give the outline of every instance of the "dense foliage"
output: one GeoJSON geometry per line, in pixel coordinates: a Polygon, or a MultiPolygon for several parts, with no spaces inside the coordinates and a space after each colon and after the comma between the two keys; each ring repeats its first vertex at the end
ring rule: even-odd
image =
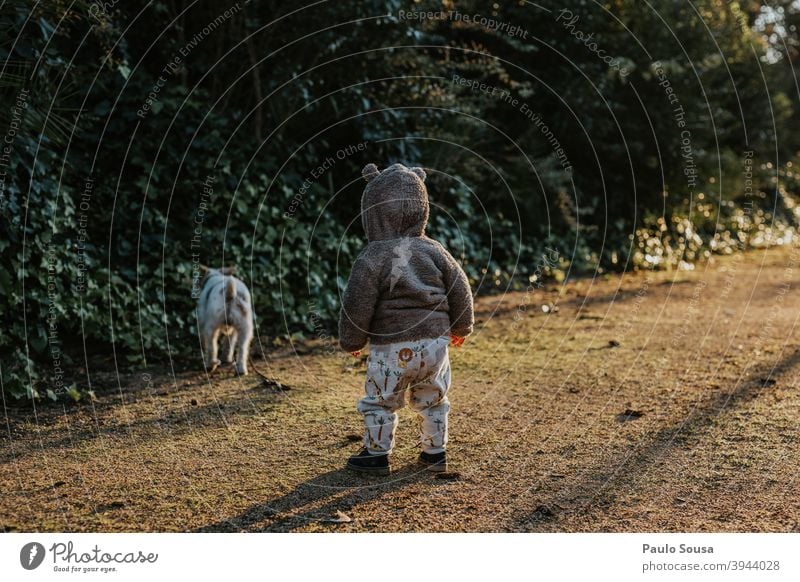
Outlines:
{"type": "Polygon", "coordinates": [[[364,243],[358,214],[363,164],[401,161],[427,167],[434,206],[430,231],[461,258],[477,293],[540,282],[542,276],[638,267],[687,267],[705,254],[789,241],[793,233],[796,178],[791,165],[798,148],[797,95],[792,60],[797,58],[796,3],[713,0],[645,3],[640,1],[503,3],[446,0],[414,3],[394,1],[292,3],[168,0],[147,2],[5,2],[0,33],[3,150],[0,207],[0,297],[3,325],[0,346],[3,388],[15,396],[78,394],[92,385],[92,358],[112,358],[116,366],[143,366],[170,358],[197,365],[193,287],[199,265],[234,265],[253,291],[261,350],[269,339],[332,330],[350,264],[364,243]]]}

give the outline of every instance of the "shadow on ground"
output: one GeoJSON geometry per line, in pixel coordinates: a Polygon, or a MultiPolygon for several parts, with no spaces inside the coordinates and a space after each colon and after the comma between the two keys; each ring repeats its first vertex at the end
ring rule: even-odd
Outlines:
{"type": "Polygon", "coordinates": [[[405,488],[421,481],[433,481],[434,475],[413,463],[393,472],[390,481],[383,477],[359,476],[345,469],[330,471],[298,485],[290,492],[280,497],[253,505],[238,515],[198,528],[195,532],[230,532],[243,531],[266,532],[289,532],[312,523],[335,525],[338,511],[347,515],[357,506],[405,488]]]}
{"type": "MultiPolygon", "coordinates": [[[[176,437],[194,430],[206,428],[225,427],[231,417],[253,417],[281,405],[286,399],[285,393],[256,386],[226,393],[220,391],[204,395],[206,402],[200,403],[190,396],[195,396],[194,387],[179,388],[169,394],[186,401],[163,403],[154,395],[141,395],[139,399],[152,398],[152,408],[132,419],[118,420],[112,415],[119,405],[114,394],[102,397],[91,412],[93,421],[84,427],[78,427],[74,421],[70,431],[65,431],[61,422],[67,415],[66,411],[61,412],[55,407],[46,408],[36,416],[30,411],[14,420],[14,428],[18,433],[25,426],[32,426],[30,437],[25,446],[0,451],[0,464],[11,463],[26,455],[73,449],[87,442],[110,437],[126,439],[165,437],[176,437]]],[[[0,443],[8,439],[7,434],[0,433],[0,443]]]]}
{"type": "Polygon", "coordinates": [[[610,507],[615,501],[615,489],[622,485],[634,485],[638,475],[652,464],[653,459],[667,455],[684,444],[687,439],[709,429],[718,416],[732,412],[743,403],[758,398],[766,390],[777,383],[782,377],[800,364],[800,350],[794,349],[791,353],[773,364],[760,366],[750,373],[741,376],[733,389],[699,400],[682,421],[663,428],[652,434],[645,443],[632,449],[626,458],[614,463],[606,463],[593,471],[587,470],[582,479],[577,480],[569,487],[561,490],[550,499],[546,499],[532,511],[517,518],[514,523],[516,529],[527,530],[547,529],[547,523],[554,518],[554,508],[573,507],[573,511],[587,515],[598,508],[610,507]],[[588,499],[581,507],[575,508],[575,499],[588,499]]]}

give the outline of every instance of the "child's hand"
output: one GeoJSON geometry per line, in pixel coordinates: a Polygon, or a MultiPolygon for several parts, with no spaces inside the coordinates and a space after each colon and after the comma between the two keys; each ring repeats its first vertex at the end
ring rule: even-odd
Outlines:
{"type": "Polygon", "coordinates": [[[361,355],[361,351],[359,350],[355,351],[349,353],[355,358],[357,358],[361,355]]]}
{"type": "Polygon", "coordinates": [[[450,333],[451,343],[454,347],[458,348],[462,346],[465,340],[465,338],[464,337],[460,337],[450,333]]]}

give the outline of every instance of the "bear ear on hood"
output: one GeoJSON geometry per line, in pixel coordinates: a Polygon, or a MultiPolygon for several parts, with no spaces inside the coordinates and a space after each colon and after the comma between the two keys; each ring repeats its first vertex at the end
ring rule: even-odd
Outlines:
{"type": "Polygon", "coordinates": [[[414,173],[424,182],[427,176],[426,173],[423,168],[419,167],[410,168],[410,170],[414,173]]]}
{"type": "Polygon", "coordinates": [[[380,174],[380,172],[377,167],[374,163],[370,163],[365,166],[362,171],[362,176],[365,180],[365,181],[369,182],[380,174]]]}

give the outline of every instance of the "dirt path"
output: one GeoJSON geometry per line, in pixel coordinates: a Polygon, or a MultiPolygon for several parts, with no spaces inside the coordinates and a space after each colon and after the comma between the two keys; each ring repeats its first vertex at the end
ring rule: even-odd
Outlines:
{"type": "Polygon", "coordinates": [[[786,249],[715,259],[691,272],[614,275],[478,301],[479,333],[451,355],[454,368],[449,455],[458,479],[436,479],[415,467],[415,424],[411,413],[403,410],[391,477],[365,479],[340,470],[346,457],[359,448],[360,418],[353,407],[362,390],[363,370],[349,358],[327,354],[324,342],[302,348],[303,355],[274,351],[260,367],[293,389],[281,394],[262,387],[255,375],[240,381],[225,371],[209,380],[200,373],[154,376],[150,385],[141,376],[107,377],[96,403],[7,414],[0,442],[0,530],[137,531],[185,530],[354,531],[798,531],[800,518],[800,395],[796,387],[800,376],[800,251],[786,249]],[[341,510],[354,521],[337,525],[326,520],[341,510]],[[559,308],[546,315],[543,303],[559,308]]]}

